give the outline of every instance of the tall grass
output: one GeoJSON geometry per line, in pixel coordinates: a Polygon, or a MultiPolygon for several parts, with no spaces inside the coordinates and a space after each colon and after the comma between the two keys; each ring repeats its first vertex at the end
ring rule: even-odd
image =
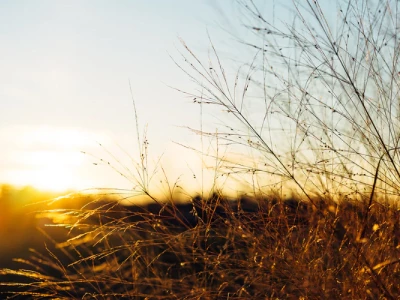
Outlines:
{"type": "Polygon", "coordinates": [[[296,13],[294,24],[283,28],[281,24],[275,26],[265,19],[253,2],[240,2],[248,30],[255,38],[239,41],[254,49],[254,60],[242,66],[232,81],[212,43],[208,65],[200,60],[183,41],[186,52],[182,54],[185,64],[176,63],[201,87],[201,93],[187,93],[198,102],[222,107],[239,126],[218,131],[218,138],[228,144],[253,149],[258,155],[250,168],[228,159],[225,166],[227,171],[247,172],[276,175],[291,183],[304,194],[315,193],[363,198],[370,195],[375,177],[378,179],[375,191],[388,197],[398,195],[399,172],[396,160],[399,148],[398,50],[399,42],[397,35],[397,3],[389,1],[364,1],[336,2],[338,17],[333,21],[325,15],[317,1],[293,2],[296,13]]]}
{"type": "Polygon", "coordinates": [[[176,204],[172,196],[166,202],[154,196],[149,188],[146,139],[138,139],[140,154],[136,175],[138,191],[150,198],[153,203],[146,206],[122,206],[119,202],[132,196],[120,194],[116,201],[103,201],[103,196],[78,210],[46,211],[56,224],[69,230],[70,238],[62,243],[54,241],[55,248],[47,248],[47,254],[34,253],[26,262],[31,269],[1,270],[2,274],[21,276],[28,282],[2,283],[17,293],[39,298],[72,298],[225,299],[265,298],[396,299],[400,294],[400,213],[398,204],[399,174],[398,154],[400,134],[399,128],[398,61],[399,39],[397,35],[398,1],[361,1],[337,1],[334,6],[337,17],[332,20],[332,7],[321,7],[318,1],[293,2],[294,22],[285,26],[269,22],[253,1],[238,1],[251,40],[239,40],[251,50],[253,59],[233,74],[225,69],[223,60],[210,39],[211,53],[208,62],[204,62],[183,42],[182,61],[175,60],[178,66],[193,80],[199,84],[199,93],[184,92],[202,106],[223,107],[225,124],[216,133],[193,129],[201,135],[217,138],[217,146],[226,149],[215,154],[217,179],[223,176],[249,182],[252,194],[231,200],[224,197],[217,184],[209,196],[190,197],[187,204],[176,204]],[[294,197],[287,199],[282,196],[282,190],[290,190],[294,197]]]}

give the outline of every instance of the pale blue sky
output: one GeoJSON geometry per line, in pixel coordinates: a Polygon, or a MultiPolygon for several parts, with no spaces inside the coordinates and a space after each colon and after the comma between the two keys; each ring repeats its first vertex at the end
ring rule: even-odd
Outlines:
{"type": "MultiPolygon", "coordinates": [[[[185,184],[196,190],[199,186],[193,179],[190,169],[197,171],[201,164],[196,155],[174,145],[173,141],[199,146],[199,137],[177,126],[199,127],[199,109],[190,99],[167,86],[188,90],[195,87],[173,62],[169,55],[179,58],[179,36],[201,57],[205,58],[210,47],[207,35],[207,30],[222,55],[238,49],[232,38],[221,30],[221,26],[240,33],[239,12],[234,8],[233,1],[189,1],[185,0],[123,1],[0,1],[0,181],[19,185],[32,184],[41,188],[61,189],[66,187],[81,188],[108,186],[129,187],[118,174],[105,167],[100,169],[92,164],[90,157],[82,156],[79,151],[85,151],[106,159],[107,155],[94,141],[100,141],[123,162],[123,156],[115,146],[116,142],[136,158],[136,146],[133,111],[128,82],[130,80],[137,105],[140,125],[148,124],[151,157],[155,160],[164,153],[163,165],[170,174],[173,182],[181,173],[188,178],[185,184]]],[[[278,7],[272,15],[272,8],[275,4],[274,0],[264,2],[262,7],[270,17],[287,18],[278,7]]]]}
{"type": "Polygon", "coordinates": [[[172,107],[182,102],[173,102],[179,95],[167,88],[166,84],[178,84],[184,76],[168,57],[168,53],[174,54],[178,36],[204,49],[208,47],[205,32],[207,24],[207,17],[214,11],[207,1],[28,1],[2,1],[0,9],[1,28],[0,32],[1,44],[0,53],[2,69],[0,74],[1,80],[2,115],[0,121],[2,126],[12,123],[39,124],[48,123],[54,126],[71,126],[71,119],[78,126],[103,126],[111,130],[119,130],[120,126],[114,121],[116,113],[122,119],[129,118],[130,103],[127,99],[128,79],[130,79],[139,105],[160,108],[158,112],[154,110],[142,112],[142,119],[152,118],[157,122],[165,112],[173,113],[172,107]]]}

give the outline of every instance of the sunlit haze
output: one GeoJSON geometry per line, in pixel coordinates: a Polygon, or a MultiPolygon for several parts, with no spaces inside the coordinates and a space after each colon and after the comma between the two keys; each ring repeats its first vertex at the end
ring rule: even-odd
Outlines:
{"type": "MultiPolygon", "coordinates": [[[[174,89],[187,90],[197,88],[191,81],[174,63],[173,58],[179,58],[182,50],[180,39],[184,40],[200,57],[207,58],[211,39],[223,57],[235,42],[233,37],[224,31],[228,28],[240,33],[240,22],[233,27],[231,18],[238,15],[231,3],[210,1],[151,1],[1,1],[0,6],[0,57],[1,62],[0,79],[0,182],[20,186],[31,185],[40,189],[59,191],[67,189],[82,189],[100,187],[132,188],[135,184],[128,173],[135,173],[139,157],[134,114],[130,85],[136,103],[141,139],[147,131],[150,166],[158,166],[159,177],[167,176],[171,182],[177,181],[189,191],[201,189],[203,183],[200,179],[213,175],[206,172],[200,177],[200,170],[204,166],[198,153],[177,144],[182,144],[198,149],[210,147],[202,144],[199,137],[185,127],[199,128],[201,112],[191,99],[174,89]]],[[[218,117],[204,112],[203,122],[210,124],[219,122],[218,117]]],[[[274,12],[279,14],[280,10],[274,3],[274,12]]],[[[164,181],[157,179],[162,187],[164,181]]],[[[288,16],[281,14],[281,19],[288,16]]]]}

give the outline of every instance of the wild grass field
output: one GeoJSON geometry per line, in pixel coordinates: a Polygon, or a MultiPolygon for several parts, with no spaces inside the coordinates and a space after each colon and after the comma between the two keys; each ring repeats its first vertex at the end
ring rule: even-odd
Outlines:
{"type": "Polygon", "coordinates": [[[178,183],[167,179],[166,197],[157,196],[152,188],[152,172],[149,168],[149,146],[146,136],[141,136],[140,124],[136,123],[139,156],[131,171],[117,163],[110,163],[111,169],[120,173],[129,172],[134,189],[126,191],[99,190],[97,194],[87,195],[76,193],[59,198],[36,215],[46,221],[38,224],[47,242],[18,260],[19,267],[3,268],[0,273],[4,296],[19,298],[58,299],[400,299],[400,215],[399,196],[400,184],[399,151],[400,147],[399,60],[400,38],[398,34],[398,1],[336,1],[334,7],[320,1],[292,1],[293,23],[278,25],[264,17],[263,12],[253,1],[237,1],[247,35],[235,37],[239,45],[247,48],[252,60],[238,63],[236,71],[229,70],[210,36],[209,58],[204,61],[183,41],[181,51],[173,60],[198,87],[195,91],[178,90],[199,106],[201,119],[207,110],[223,111],[217,130],[202,122],[199,128],[189,129],[200,136],[202,144],[212,145],[208,151],[193,149],[201,154],[205,163],[211,161],[215,175],[212,188],[197,195],[181,191],[181,199],[175,199],[178,183]],[[233,197],[224,191],[233,183],[238,183],[233,197]],[[148,205],[134,205],[137,196],[146,197],[148,205]]]}
{"type": "Polygon", "coordinates": [[[81,207],[41,212],[46,224],[52,224],[57,227],[44,227],[30,220],[23,228],[25,232],[7,237],[14,244],[27,236],[36,237],[36,241],[24,241],[26,246],[35,250],[21,247],[19,252],[13,251],[7,256],[21,258],[1,272],[3,296],[70,299],[116,299],[120,298],[177,299],[228,299],[232,298],[273,299],[301,298],[316,299],[374,299],[378,296],[384,299],[395,299],[400,292],[398,283],[400,279],[399,264],[400,212],[397,206],[385,204],[376,204],[367,211],[364,203],[335,202],[327,198],[313,199],[317,207],[297,199],[282,199],[276,194],[254,199],[246,197],[228,199],[216,193],[207,198],[195,197],[188,204],[169,202],[144,206],[128,206],[119,204],[115,199],[107,199],[103,196],[80,199],[81,207]]]}

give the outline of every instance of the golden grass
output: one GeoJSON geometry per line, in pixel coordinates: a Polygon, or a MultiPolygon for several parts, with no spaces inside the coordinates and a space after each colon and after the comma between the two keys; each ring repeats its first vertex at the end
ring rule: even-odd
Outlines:
{"type": "Polygon", "coordinates": [[[1,285],[9,287],[9,292],[36,298],[81,299],[99,298],[104,299],[130,298],[169,299],[289,299],[324,299],[394,299],[399,295],[400,265],[399,257],[400,249],[400,210],[396,207],[375,202],[366,218],[363,204],[345,202],[336,204],[326,199],[314,199],[320,208],[316,209],[308,203],[293,199],[284,201],[276,197],[253,199],[246,198],[230,201],[216,194],[207,199],[195,197],[192,204],[177,206],[170,204],[141,207],[123,207],[114,202],[97,202],[97,208],[52,212],[64,216],[56,219],[71,232],[68,242],[48,246],[46,255],[34,252],[27,262],[29,269],[2,270],[1,275],[16,275],[25,279],[24,283],[2,281],[1,285]]]}

